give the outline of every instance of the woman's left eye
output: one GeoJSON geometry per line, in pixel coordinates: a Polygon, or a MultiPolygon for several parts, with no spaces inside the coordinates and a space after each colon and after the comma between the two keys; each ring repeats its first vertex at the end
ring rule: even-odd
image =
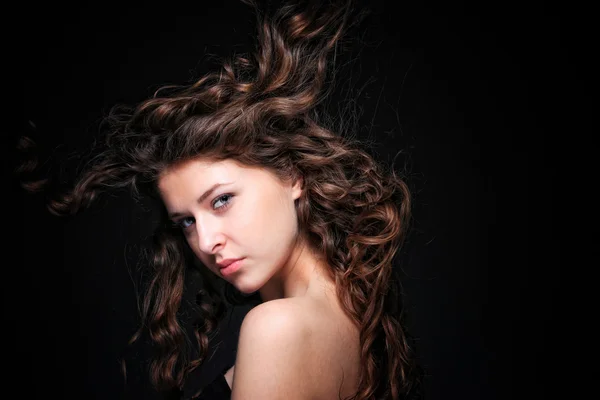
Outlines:
{"type": "Polygon", "coordinates": [[[223,209],[229,206],[231,200],[230,200],[233,196],[230,194],[225,194],[216,198],[212,205],[214,209],[223,209]],[[223,205],[218,205],[220,203],[223,205]]]}

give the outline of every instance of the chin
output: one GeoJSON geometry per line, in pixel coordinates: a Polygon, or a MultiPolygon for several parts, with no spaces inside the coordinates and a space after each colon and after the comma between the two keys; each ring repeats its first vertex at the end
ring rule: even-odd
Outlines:
{"type": "Polygon", "coordinates": [[[259,289],[258,288],[250,287],[237,287],[236,285],[236,287],[239,291],[241,293],[244,295],[248,295],[249,296],[257,292],[258,292],[259,289]]]}
{"type": "Polygon", "coordinates": [[[260,286],[255,285],[251,284],[245,284],[237,282],[236,283],[232,285],[236,287],[236,288],[241,294],[250,296],[251,295],[259,291],[260,287],[260,286]]]}

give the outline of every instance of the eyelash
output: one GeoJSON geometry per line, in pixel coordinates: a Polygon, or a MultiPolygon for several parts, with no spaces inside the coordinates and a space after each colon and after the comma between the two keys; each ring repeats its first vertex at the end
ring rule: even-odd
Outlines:
{"type": "MultiPolygon", "coordinates": [[[[230,206],[231,199],[234,195],[227,193],[229,194],[225,194],[221,195],[214,199],[212,203],[213,209],[214,209],[219,212],[222,212],[230,206]],[[224,198],[228,198],[228,201],[224,202],[225,203],[221,206],[216,208],[214,208],[214,204],[223,199],[224,198]]],[[[194,217],[185,217],[180,220],[172,223],[174,226],[183,230],[186,230],[190,226],[192,225],[184,226],[183,227],[183,222],[194,217]]]]}

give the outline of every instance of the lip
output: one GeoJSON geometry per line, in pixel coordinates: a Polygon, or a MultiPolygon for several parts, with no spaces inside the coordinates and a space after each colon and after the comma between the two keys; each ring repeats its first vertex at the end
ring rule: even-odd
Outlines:
{"type": "Polygon", "coordinates": [[[230,275],[234,273],[240,269],[243,263],[244,259],[242,258],[243,259],[231,260],[225,260],[218,264],[217,265],[219,266],[221,275],[226,276],[230,275]]]}
{"type": "Polygon", "coordinates": [[[218,263],[215,264],[221,269],[228,267],[229,265],[242,259],[244,258],[233,259],[232,258],[228,259],[225,259],[218,263]]]}

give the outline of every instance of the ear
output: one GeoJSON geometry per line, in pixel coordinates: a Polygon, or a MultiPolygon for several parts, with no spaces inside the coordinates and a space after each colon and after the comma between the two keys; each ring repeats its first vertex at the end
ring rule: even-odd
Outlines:
{"type": "Polygon", "coordinates": [[[303,191],[303,187],[304,183],[302,176],[298,176],[300,177],[296,178],[292,187],[292,194],[293,200],[297,200],[301,195],[303,191]]]}

